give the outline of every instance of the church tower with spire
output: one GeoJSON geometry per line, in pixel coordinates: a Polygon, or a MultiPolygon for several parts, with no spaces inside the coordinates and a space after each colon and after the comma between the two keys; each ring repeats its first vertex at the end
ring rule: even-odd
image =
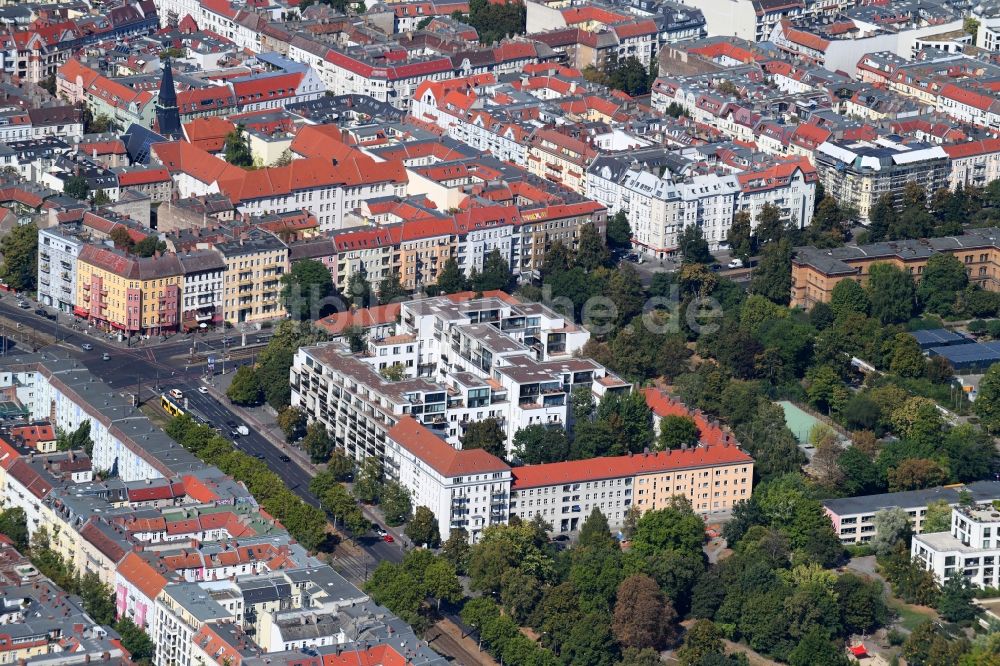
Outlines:
{"type": "Polygon", "coordinates": [[[175,139],[181,137],[181,130],[179,112],[172,74],[172,69],[169,59],[164,59],[162,78],[156,105],[156,117],[159,134],[166,138],[175,139]]]}

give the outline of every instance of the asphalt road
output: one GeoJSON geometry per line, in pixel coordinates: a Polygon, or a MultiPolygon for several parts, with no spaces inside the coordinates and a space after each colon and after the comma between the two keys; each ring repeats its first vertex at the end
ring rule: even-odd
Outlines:
{"type": "MultiPolygon", "coordinates": [[[[198,391],[198,387],[203,385],[204,366],[192,364],[189,355],[193,337],[200,357],[205,350],[222,353],[221,335],[211,337],[177,335],[165,342],[127,348],[96,332],[89,333],[66,325],[66,316],[60,317],[59,325],[34,313],[35,305],[28,309],[18,308],[14,296],[5,295],[0,301],[0,316],[21,324],[21,329],[10,332],[29,341],[31,328],[57,338],[57,347],[77,358],[95,375],[112,387],[123,392],[134,392],[138,384],[143,401],[149,400],[172,388],[179,388],[187,399],[189,408],[209,423],[223,428],[227,438],[229,433],[226,423],[244,423],[226,404],[198,391]],[[81,348],[86,342],[94,347],[89,351],[81,348]],[[109,361],[101,360],[104,353],[109,355],[109,361]]],[[[311,474],[293,461],[281,462],[282,451],[252,427],[249,435],[239,437],[236,442],[239,448],[251,455],[260,454],[270,469],[276,473],[289,488],[313,506],[318,506],[318,501],[308,490],[311,474]]],[[[366,537],[358,541],[371,560],[368,565],[368,574],[381,559],[396,562],[402,561],[403,551],[398,543],[388,544],[379,539],[366,537]]],[[[240,334],[231,332],[226,335],[238,345],[229,348],[232,361],[227,362],[227,372],[232,372],[238,365],[250,362],[239,346],[240,334]]],[[[365,567],[360,557],[357,562],[345,562],[356,580],[364,581],[365,567]]],[[[257,343],[258,334],[247,334],[247,342],[260,349],[264,343],[257,343]]],[[[265,341],[270,338],[270,332],[260,332],[260,338],[265,341]]],[[[19,348],[28,347],[28,343],[16,343],[19,348]]],[[[221,369],[221,362],[217,360],[216,369],[221,369]]]]}

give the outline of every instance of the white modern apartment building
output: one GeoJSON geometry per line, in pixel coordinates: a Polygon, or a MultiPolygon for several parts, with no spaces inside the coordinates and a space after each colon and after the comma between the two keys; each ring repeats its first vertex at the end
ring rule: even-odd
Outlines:
{"type": "Polygon", "coordinates": [[[466,529],[471,542],[477,542],[483,530],[490,525],[506,523],[508,519],[510,490],[512,478],[511,468],[501,460],[481,449],[461,450],[455,448],[411,417],[405,416],[388,432],[385,459],[385,469],[388,476],[410,490],[413,506],[427,506],[434,513],[442,539],[447,539],[452,529],[466,529]]]}
{"type": "Polygon", "coordinates": [[[299,349],[291,369],[292,405],[304,410],[310,419],[323,422],[348,454],[360,460],[369,455],[384,456],[387,431],[407,414],[457,446],[469,423],[494,418],[506,432],[508,449],[517,430],[536,423],[566,428],[569,420],[569,395],[575,387],[586,386],[599,398],[609,391],[628,391],[632,387],[593,360],[574,356],[590,338],[588,332],[541,304],[523,303],[501,292],[479,298],[470,292],[402,303],[400,319],[392,336],[369,340],[364,354],[353,354],[344,340],[299,349]],[[392,380],[382,374],[395,366],[402,366],[404,379],[392,380]]]}
{"type": "Polygon", "coordinates": [[[56,308],[62,312],[72,313],[76,293],[77,259],[84,244],[82,239],[57,227],[39,229],[38,240],[38,299],[40,303],[56,308]]]}
{"type": "Polygon", "coordinates": [[[992,504],[974,504],[970,506],[959,506],[952,508],[951,532],[926,533],[914,536],[911,545],[911,555],[928,570],[932,572],[937,580],[942,583],[952,576],[957,574],[965,576],[974,587],[997,587],[1000,575],[1000,511],[992,504]]]}

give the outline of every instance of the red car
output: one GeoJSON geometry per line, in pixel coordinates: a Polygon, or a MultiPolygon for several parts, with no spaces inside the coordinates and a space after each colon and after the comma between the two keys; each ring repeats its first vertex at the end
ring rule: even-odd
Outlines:
{"type": "Polygon", "coordinates": [[[387,543],[393,543],[394,541],[394,537],[390,534],[386,533],[388,534],[383,535],[383,541],[387,543]]]}

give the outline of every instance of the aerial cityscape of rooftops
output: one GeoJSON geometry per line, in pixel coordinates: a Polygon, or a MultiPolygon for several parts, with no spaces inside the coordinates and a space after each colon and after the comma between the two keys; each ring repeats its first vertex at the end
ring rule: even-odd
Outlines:
{"type": "Polygon", "coordinates": [[[0,664],[22,666],[757,666],[998,666],[1000,647],[1000,0],[370,0],[31,0],[0,3],[0,547],[0,664]]]}

